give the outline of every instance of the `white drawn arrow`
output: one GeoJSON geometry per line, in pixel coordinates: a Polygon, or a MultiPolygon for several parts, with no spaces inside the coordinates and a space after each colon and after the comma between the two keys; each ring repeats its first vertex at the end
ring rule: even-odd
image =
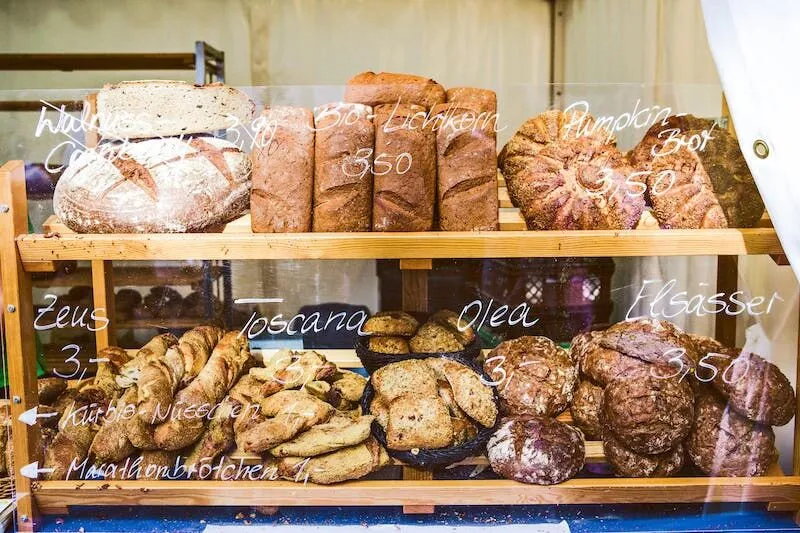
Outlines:
{"type": "Polygon", "coordinates": [[[23,422],[30,426],[36,425],[37,418],[47,418],[59,415],[57,412],[37,414],[37,407],[33,407],[19,415],[18,419],[23,422]]]}
{"type": "Polygon", "coordinates": [[[22,467],[20,470],[21,475],[31,479],[37,479],[40,473],[50,473],[54,471],[54,468],[38,468],[38,462],[34,462],[22,467]]]}

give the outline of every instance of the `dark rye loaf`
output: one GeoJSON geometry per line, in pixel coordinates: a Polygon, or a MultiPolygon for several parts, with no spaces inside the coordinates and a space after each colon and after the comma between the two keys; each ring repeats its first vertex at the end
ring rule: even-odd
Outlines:
{"type": "Polygon", "coordinates": [[[430,124],[424,125],[425,107],[411,104],[388,104],[375,107],[375,157],[377,157],[374,180],[373,231],[428,231],[433,229],[436,188],[436,147],[435,134],[430,124]]]}
{"type": "Polygon", "coordinates": [[[442,104],[432,109],[431,113],[436,131],[437,153],[437,202],[439,213],[439,229],[445,231],[464,231],[497,230],[499,225],[496,154],[496,143],[492,124],[482,119],[477,109],[461,104],[442,104]]]}
{"type": "Polygon", "coordinates": [[[248,209],[252,165],[246,154],[228,141],[212,137],[197,137],[185,139],[174,138],[152,139],[118,145],[102,145],[96,150],[84,152],[66,169],[56,186],[53,198],[54,211],[69,228],[80,233],[165,233],[198,232],[239,217],[248,209]]]}
{"type": "Polygon", "coordinates": [[[315,108],[315,124],[316,132],[314,161],[313,232],[361,232],[371,230],[372,217],[374,129],[372,119],[372,107],[351,103],[333,103],[315,108]]]}
{"type": "Polygon", "coordinates": [[[263,113],[264,125],[257,133],[258,144],[251,154],[253,162],[253,178],[250,207],[253,232],[277,233],[284,232],[311,232],[312,201],[314,174],[314,119],[312,110],[300,107],[278,106],[265,109],[263,113]]]}

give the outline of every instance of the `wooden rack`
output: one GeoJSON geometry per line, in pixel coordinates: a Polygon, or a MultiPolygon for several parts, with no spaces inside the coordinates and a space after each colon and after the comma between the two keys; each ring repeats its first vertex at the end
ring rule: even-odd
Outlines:
{"type": "MultiPolygon", "coordinates": [[[[229,224],[221,232],[186,235],[90,235],[73,233],[56,220],[48,221],[48,234],[27,234],[27,204],[22,161],[12,161],[0,168],[0,253],[13,418],[37,404],[32,328],[31,273],[44,262],[71,259],[91,261],[95,308],[109,308],[113,260],[260,259],[400,259],[403,283],[403,307],[408,310],[427,310],[427,274],[434,258],[480,257],[485,258],[586,256],[721,255],[717,290],[730,291],[736,288],[736,255],[758,254],[780,257],[783,251],[773,228],[768,226],[749,229],[700,230],[639,229],[626,231],[524,231],[518,212],[508,206],[501,191],[501,231],[468,233],[252,234],[247,216],[229,224]]],[[[700,477],[651,479],[582,478],[547,487],[521,484],[510,480],[435,480],[430,472],[403,466],[402,481],[359,480],[331,486],[318,486],[279,481],[251,482],[189,481],[32,481],[15,471],[20,529],[33,530],[36,513],[65,513],[71,505],[259,505],[302,506],[403,505],[405,512],[431,512],[435,505],[580,504],[625,503],[769,502],[771,510],[800,510],[800,437],[795,423],[794,471],[785,476],[776,463],[765,478],[718,478],[700,477]]],[[[15,421],[13,436],[17,465],[28,465],[34,455],[39,430],[15,421]]],[[[356,367],[360,363],[351,350],[325,352],[327,358],[345,367],[356,367]]],[[[717,323],[717,337],[735,339],[735,322],[722,320],[717,323]]],[[[603,462],[602,446],[596,442],[588,442],[588,462],[603,462]]],[[[109,330],[97,334],[97,347],[109,345],[109,330]]]]}

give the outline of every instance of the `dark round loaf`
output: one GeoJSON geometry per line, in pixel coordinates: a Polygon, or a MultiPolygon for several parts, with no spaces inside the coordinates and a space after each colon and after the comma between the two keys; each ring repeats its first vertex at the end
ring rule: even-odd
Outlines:
{"type": "Polygon", "coordinates": [[[603,432],[599,417],[604,389],[588,380],[581,380],[574,392],[571,408],[572,417],[576,426],[582,430],[587,439],[601,439],[603,432]]]}
{"type": "Polygon", "coordinates": [[[659,454],[640,454],[626,447],[610,432],[606,432],[603,438],[603,444],[606,459],[616,476],[640,478],[649,477],[668,477],[680,472],[684,464],[685,451],[683,446],[680,442],[675,448],[659,454]]]}
{"type": "Polygon", "coordinates": [[[582,371],[583,362],[586,352],[590,347],[594,346],[593,341],[602,333],[595,331],[581,332],[571,340],[569,354],[574,364],[578,367],[579,371],[582,371]]]}
{"type": "Polygon", "coordinates": [[[131,318],[136,308],[142,304],[142,296],[136,289],[127,289],[123,288],[116,292],[115,297],[115,309],[119,317],[131,318]]]}
{"type": "Polygon", "coordinates": [[[676,362],[670,361],[681,355],[681,362],[693,369],[696,365],[699,358],[696,351],[696,347],[691,337],[671,322],[663,320],[648,318],[641,318],[616,323],[603,332],[598,338],[599,343],[602,347],[617,351],[627,356],[637,358],[650,363],[678,366],[676,362]]]}
{"type": "Polygon", "coordinates": [[[720,370],[711,384],[728,402],[733,409],[750,420],[767,425],[781,426],[786,424],[794,417],[796,402],[795,392],[789,380],[777,366],[756,354],[743,351],[737,358],[726,358],[724,363],[715,363],[720,370]]]}
{"type": "Polygon", "coordinates": [[[775,439],[773,430],[768,426],[757,424],[741,416],[725,405],[724,401],[711,392],[700,396],[697,400],[696,411],[697,415],[694,427],[686,442],[688,456],[693,463],[706,474],[716,476],[763,476],[777,457],[774,443],[775,439]]]}
{"type": "Polygon", "coordinates": [[[649,169],[654,158],[662,149],[674,130],[678,130],[682,135],[689,131],[704,130],[710,130],[714,125],[714,120],[700,118],[687,114],[685,115],[671,115],[664,120],[653,124],[647,131],[642,139],[628,154],[632,165],[638,169],[649,169]]]}
{"type": "Polygon", "coordinates": [[[582,468],[585,460],[585,448],[583,436],[579,430],[552,418],[544,417],[523,416],[505,418],[487,444],[487,456],[493,470],[503,477],[530,484],[549,485],[560,483],[575,476],[582,468]]]}
{"type": "Polygon", "coordinates": [[[694,395],[690,386],[677,378],[657,377],[644,370],[634,377],[628,377],[611,382],[604,391],[601,420],[618,438],[634,451],[644,454],[653,454],[662,453],[674,448],[688,435],[694,420],[694,395]]]}
{"type": "Polygon", "coordinates": [[[617,351],[601,347],[597,341],[588,341],[583,357],[581,368],[583,375],[603,387],[615,380],[625,376],[648,370],[652,365],[642,360],[624,355],[617,351]]]}
{"type": "Polygon", "coordinates": [[[524,336],[519,338],[503,342],[488,354],[484,366],[485,372],[497,385],[503,411],[507,414],[545,416],[555,416],[566,409],[573,397],[573,391],[577,381],[578,371],[566,351],[545,337],[524,336]]]}
{"type": "Polygon", "coordinates": [[[150,288],[150,293],[143,298],[143,308],[150,313],[153,318],[172,318],[179,317],[181,314],[183,299],[179,292],[172,288],[167,286],[158,286],[150,288]]]}

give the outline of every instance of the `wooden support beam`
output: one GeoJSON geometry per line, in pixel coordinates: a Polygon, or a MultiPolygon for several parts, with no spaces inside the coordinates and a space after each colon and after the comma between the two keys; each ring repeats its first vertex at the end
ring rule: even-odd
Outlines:
{"type": "Polygon", "coordinates": [[[18,253],[15,240],[17,235],[27,233],[28,229],[24,163],[20,161],[12,161],[0,167],[0,273],[2,277],[3,313],[9,387],[11,398],[10,411],[12,422],[12,436],[15,455],[13,476],[15,480],[18,527],[19,531],[32,531],[36,515],[35,505],[31,495],[31,479],[20,475],[20,468],[36,460],[40,434],[37,426],[30,427],[17,420],[20,414],[38,404],[36,350],[34,339],[31,276],[24,269],[18,253]]]}
{"type": "Polygon", "coordinates": [[[98,352],[102,349],[116,344],[114,312],[115,308],[112,261],[98,260],[91,260],[93,299],[95,314],[100,319],[95,322],[96,332],[96,348],[98,352]],[[107,327],[102,327],[103,318],[108,319],[107,327]]]}

